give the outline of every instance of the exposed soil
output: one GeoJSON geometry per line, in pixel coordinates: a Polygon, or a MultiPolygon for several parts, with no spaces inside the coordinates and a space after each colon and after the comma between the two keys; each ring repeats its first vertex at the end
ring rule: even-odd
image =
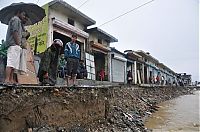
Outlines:
{"type": "Polygon", "coordinates": [[[23,131],[27,132],[29,127],[29,131],[38,132],[88,132],[121,132],[144,131],[150,131],[145,128],[143,122],[148,115],[157,110],[156,104],[185,94],[189,94],[191,90],[183,87],[142,88],[135,86],[128,87],[122,86],[120,87],[90,88],[58,88],[54,87],[48,88],[25,88],[6,90],[0,90],[0,132],[18,132],[23,131]]]}

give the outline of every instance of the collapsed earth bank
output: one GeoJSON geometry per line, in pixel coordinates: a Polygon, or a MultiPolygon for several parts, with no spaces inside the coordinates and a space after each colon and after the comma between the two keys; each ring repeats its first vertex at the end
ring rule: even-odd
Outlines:
{"type": "Polygon", "coordinates": [[[136,86],[107,86],[103,87],[78,87],[74,88],[58,87],[26,87],[14,89],[8,89],[0,90],[0,132],[27,132],[27,130],[35,132],[74,132],[101,132],[99,131],[113,132],[150,131],[145,128],[143,123],[146,117],[153,112],[155,112],[158,108],[157,104],[164,101],[183,95],[191,93],[191,89],[184,87],[160,87],[144,88],[136,86]]]}

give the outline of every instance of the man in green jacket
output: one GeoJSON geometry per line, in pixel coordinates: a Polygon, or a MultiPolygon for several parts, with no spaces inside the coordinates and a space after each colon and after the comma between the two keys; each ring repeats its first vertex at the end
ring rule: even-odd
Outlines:
{"type": "Polygon", "coordinates": [[[63,46],[63,42],[59,39],[55,39],[53,42],[53,43],[50,47],[46,49],[42,56],[39,68],[38,75],[39,81],[40,81],[42,85],[50,85],[54,86],[56,83],[58,67],[58,64],[60,51],[63,46]]]}

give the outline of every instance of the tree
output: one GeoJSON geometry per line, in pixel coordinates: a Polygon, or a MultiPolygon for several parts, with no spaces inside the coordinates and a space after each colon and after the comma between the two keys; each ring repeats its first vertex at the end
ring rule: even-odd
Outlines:
{"type": "Polygon", "coordinates": [[[0,46],[0,56],[4,58],[6,58],[7,54],[7,50],[6,41],[5,41],[2,39],[0,46]]]}

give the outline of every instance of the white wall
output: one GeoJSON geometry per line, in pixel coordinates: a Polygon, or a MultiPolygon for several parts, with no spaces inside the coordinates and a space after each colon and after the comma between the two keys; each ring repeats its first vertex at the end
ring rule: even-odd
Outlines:
{"type": "MultiPolygon", "coordinates": [[[[98,43],[98,38],[99,40],[98,35],[97,33],[90,33],[89,40],[90,41],[95,41],[93,42],[98,43]]],[[[103,39],[102,40],[102,45],[110,47],[109,46],[111,45],[103,39]]]]}
{"type": "MultiPolygon", "coordinates": [[[[66,23],[68,23],[68,18],[69,18],[65,13],[64,15],[61,11],[60,13],[59,10],[54,10],[56,9],[49,8],[49,25],[48,23],[49,27],[48,32],[47,47],[49,47],[53,41],[53,23],[52,18],[55,18],[60,21],[66,23]]],[[[83,30],[84,28],[83,24],[82,24],[79,22],[75,20],[74,20],[75,22],[74,27],[79,28],[77,29],[83,30]]],[[[84,43],[85,39],[81,37],[76,38],[81,42],[84,43]]],[[[71,37],[71,34],[65,34],[69,37],[71,37]]]]}

